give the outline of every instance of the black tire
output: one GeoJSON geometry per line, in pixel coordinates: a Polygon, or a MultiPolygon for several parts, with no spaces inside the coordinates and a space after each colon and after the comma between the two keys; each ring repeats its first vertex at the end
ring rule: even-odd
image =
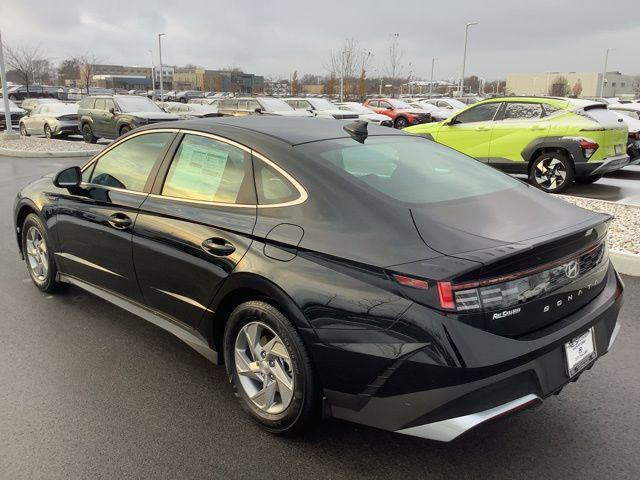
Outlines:
{"type": "Polygon", "coordinates": [[[532,185],[548,193],[560,193],[573,184],[575,176],[575,169],[572,161],[566,154],[558,152],[546,152],[539,155],[531,164],[529,175],[529,180],[532,185]]]}
{"type": "Polygon", "coordinates": [[[82,133],[83,139],[86,143],[95,144],[97,141],[97,137],[94,136],[91,126],[87,123],[85,123],[82,127],[82,133]]]}
{"type": "MultiPolygon", "coordinates": [[[[35,214],[31,212],[26,218],[22,225],[21,238],[22,249],[26,265],[31,278],[37,288],[44,292],[51,293],[59,289],[61,285],[56,279],[58,271],[48,237],[48,232],[39,217],[35,214]],[[42,239],[46,248],[46,260],[42,262],[47,266],[46,274],[40,277],[38,269],[33,266],[32,261],[37,264],[37,260],[34,260],[34,256],[28,253],[34,250],[26,244],[30,239],[30,233],[32,229],[36,230],[42,239]]],[[[38,253],[42,252],[41,248],[38,253]]],[[[42,260],[42,253],[40,257],[42,260]]]]}
{"type": "Polygon", "coordinates": [[[188,100],[185,98],[180,98],[180,100],[178,100],[182,103],[185,103],[186,104],[188,100]]]}
{"type": "Polygon", "coordinates": [[[45,124],[44,129],[44,134],[46,138],[51,139],[53,138],[53,134],[51,128],[48,124],[45,124]]]}
{"type": "Polygon", "coordinates": [[[27,133],[26,126],[23,124],[25,123],[20,123],[19,130],[20,130],[20,134],[25,137],[29,136],[28,131],[27,133]]]}
{"type": "MultiPolygon", "coordinates": [[[[229,380],[242,407],[258,424],[271,433],[283,435],[292,435],[308,429],[320,418],[320,389],[311,360],[299,334],[286,317],[276,307],[261,301],[248,301],[235,308],[228,319],[224,336],[224,347],[225,361],[229,380]],[[267,326],[266,331],[272,330],[281,340],[290,361],[290,371],[293,381],[293,393],[287,407],[279,413],[268,413],[254,403],[241,383],[240,376],[236,367],[236,347],[245,326],[257,323],[267,326]]],[[[260,337],[258,344],[266,342],[266,338],[260,337]]],[[[269,357],[263,357],[267,361],[269,357]]]]}
{"type": "Polygon", "coordinates": [[[394,122],[394,127],[397,129],[403,129],[409,126],[409,124],[408,120],[404,117],[397,117],[394,122]]]}
{"type": "Polygon", "coordinates": [[[603,175],[590,175],[592,176],[580,177],[576,177],[575,179],[576,183],[583,184],[591,184],[596,182],[601,179],[603,175]]]}
{"type": "Polygon", "coordinates": [[[120,136],[122,136],[126,134],[132,130],[130,126],[125,125],[120,128],[120,136]]]}

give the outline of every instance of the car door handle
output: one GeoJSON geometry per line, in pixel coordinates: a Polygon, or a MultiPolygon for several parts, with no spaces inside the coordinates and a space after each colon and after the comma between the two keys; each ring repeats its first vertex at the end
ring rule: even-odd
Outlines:
{"type": "Polygon", "coordinates": [[[545,130],[546,127],[542,126],[535,126],[535,125],[530,127],[530,130],[537,131],[541,130],[545,130]]]}
{"type": "Polygon", "coordinates": [[[234,245],[222,238],[218,237],[213,237],[203,241],[201,245],[204,250],[214,255],[219,256],[227,256],[232,254],[236,250],[234,245]]]}
{"type": "Polygon", "coordinates": [[[121,230],[126,229],[132,225],[132,220],[126,215],[122,213],[115,213],[109,217],[108,222],[112,227],[121,230]]]}
{"type": "Polygon", "coordinates": [[[485,131],[489,130],[489,127],[485,126],[479,126],[475,128],[475,130],[480,131],[485,131]]]}

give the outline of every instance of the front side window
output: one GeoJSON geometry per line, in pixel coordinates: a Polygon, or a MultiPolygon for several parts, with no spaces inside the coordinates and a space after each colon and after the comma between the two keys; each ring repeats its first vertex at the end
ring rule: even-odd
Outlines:
{"type": "Polygon", "coordinates": [[[363,145],[351,139],[340,139],[315,142],[295,147],[311,161],[335,170],[340,174],[357,183],[362,184],[397,201],[413,204],[428,204],[479,196],[517,187],[521,184],[515,179],[460,153],[425,139],[418,138],[368,137],[363,145]]]}
{"type": "Polygon", "coordinates": [[[531,103],[510,102],[506,104],[506,107],[504,111],[504,120],[524,120],[539,119],[542,115],[542,108],[541,104],[531,103]]]}
{"type": "Polygon", "coordinates": [[[490,121],[494,118],[501,103],[486,103],[488,104],[483,104],[472,107],[456,116],[455,119],[455,123],[459,124],[490,121]]]}
{"type": "Polygon", "coordinates": [[[175,156],[167,174],[162,191],[162,195],[186,199],[224,203],[240,203],[238,199],[245,179],[246,169],[245,152],[237,147],[207,137],[186,134],[175,156]]]}
{"type": "Polygon", "coordinates": [[[97,99],[95,103],[95,109],[100,110],[106,110],[106,103],[105,99],[97,99]]]}
{"type": "Polygon", "coordinates": [[[166,144],[174,134],[170,132],[158,132],[136,136],[116,146],[107,152],[98,159],[91,173],[83,172],[83,180],[89,179],[89,183],[139,192],[143,191],[149,175],[154,165],[159,158],[166,144]]]}

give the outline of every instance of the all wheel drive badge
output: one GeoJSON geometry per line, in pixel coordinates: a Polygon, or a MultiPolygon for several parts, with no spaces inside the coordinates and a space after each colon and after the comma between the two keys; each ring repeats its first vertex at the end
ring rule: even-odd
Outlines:
{"type": "Polygon", "coordinates": [[[568,278],[573,279],[577,277],[579,273],[580,269],[579,263],[574,260],[564,265],[565,273],[565,274],[568,278]]]}

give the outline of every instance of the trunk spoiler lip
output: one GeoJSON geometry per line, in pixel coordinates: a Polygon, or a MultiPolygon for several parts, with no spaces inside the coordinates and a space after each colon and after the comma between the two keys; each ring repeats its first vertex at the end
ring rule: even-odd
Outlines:
{"type": "MultiPolygon", "coordinates": [[[[512,257],[534,249],[541,246],[550,241],[558,241],[576,234],[583,230],[588,230],[609,222],[613,219],[613,215],[594,212],[594,217],[583,222],[540,236],[520,241],[473,251],[461,252],[449,256],[480,263],[485,267],[497,262],[507,260],[512,257]],[[511,251],[505,252],[506,249],[511,251]]],[[[600,242],[602,239],[598,238],[594,245],[600,242]]]]}

